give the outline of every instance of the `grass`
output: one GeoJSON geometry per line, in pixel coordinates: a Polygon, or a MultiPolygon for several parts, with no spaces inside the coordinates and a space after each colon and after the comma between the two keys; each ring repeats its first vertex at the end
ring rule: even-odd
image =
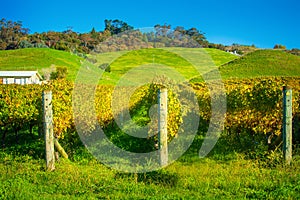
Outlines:
{"type": "Polygon", "coordinates": [[[7,160],[0,164],[0,170],[6,174],[1,176],[0,196],[10,199],[79,199],[87,198],[92,199],[199,199],[207,198],[228,199],[244,199],[248,198],[265,199],[296,199],[299,195],[299,175],[287,168],[273,169],[263,169],[248,161],[235,161],[224,163],[215,161],[207,159],[191,164],[175,163],[165,169],[153,173],[141,174],[131,174],[119,173],[104,166],[94,161],[85,165],[63,161],[57,165],[55,172],[44,172],[43,169],[44,162],[41,160],[37,161],[33,160],[26,160],[22,162],[13,160],[7,160]]]}
{"type": "MultiPolygon", "coordinates": [[[[95,70],[103,63],[111,63],[111,73],[106,72],[102,74],[100,84],[116,84],[129,70],[139,66],[148,66],[149,71],[155,72],[157,68],[151,69],[151,64],[161,68],[166,65],[180,74],[187,80],[197,81],[202,80],[199,74],[202,75],[218,66],[223,79],[238,78],[242,79],[245,78],[270,77],[279,76],[287,76],[291,77],[300,76],[300,57],[278,50],[260,50],[252,52],[242,57],[238,57],[229,53],[215,49],[181,48],[165,48],[161,49],[144,49],[136,51],[128,51],[114,52],[92,55],[97,61],[94,66],[95,70]]],[[[54,65],[59,66],[68,66],[68,80],[75,80],[80,67],[82,58],[66,52],[49,49],[18,49],[20,50],[0,51],[0,70],[38,70],[41,72],[43,68],[48,68],[54,65]]],[[[147,74],[144,67],[143,73],[147,74]]]]}
{"type": "MultiPolygon", "coordinates": [[[[82,149],[82,153],[77,153],[78,159],[71,161],[61,159],[53,172],[45,172],[45,165],[43,148],[44,142],[35,135],[33,140],[28,134],[20,134],[21,143],[8,146],[5,150],[0,150],[0,199],[250,199],[296,199],[300,197],[300,155],[294,157],[294,162],[288,167],[280,164],[267,168],[259,164],[259,160],[247,160],[240,154],[233,152],[223,152],[221,146],[216,146],[214,151],[207,157],[203,159],[198,158],[196,141],[193,145],[193,146],[184,156],[174,163],[159,171],[138,174],[118,172],[105,166],[89,156],[87,151],[78,146],[75,150],[82,149]],[[221,154],[227,155],[222,158],[221,154]]],[[[202,140],[198,137],[197,141],[202,140]]]]}
{"type": "MultiPolygon", "coordinates": [[[[202,75],[210,70],[237,58],[237,57],[231,54],[215,49],[184,48],[165,48],[161,49],[144,49],[136,51],[113,52],[111,53],[99,54],[95,56],[98,61],[97,64],[99,66],[104,63],[111,63],[111,73],[104,73],[102,77],[101,84],[114,84],[125,74],[131,69],[135,67],[145,66],[145,65],[149,66],[149,71],[157,71],[157,68],[152,67],[154,66],[161,68],[164,66],[170,67],[181,75],[187,80],[189,80],[196,76],[202,75]]],[[[165,72],[167,74],[174,74],[175,72],[162,71],[161,73],[165,72]]],[[[143,68],[143,72],[145,72],[145,68],[143,68]]],[[[147,71],[143,76],[148,73],[147,71]]],[[[136,76],[137,78],[140,76],[136,76]]]]}
{"type": "MultiPolygon", "coordinates": [[[[199,72],[185,58],[197,58],[193,63],[200,71],[200,75],[211,69],[211,67],[219,66],[236,58],[236,56],[230,54],[216,49],[208,49],[172,48],[165,48],[163,49],[145,49],[134,51],[126,51],[114,52],[92,55],[89,56],[97,59],[97,63],[94,64],[94,70],[104,63],[111,63],[111,73],[104,73],[101,79],[100,83],[105,84],[116,84],[121,77],[134,67],[145,65],[150,65],[149,71],[156,71],[151,68],[151,64],[155,63],[156,66],[168,66],[181,74],[184,78],[188,80],[195,76],[199,76],[199,72]]],[[[70,53],[51,49],[23,49],[4,51],[0,51],[0,70],[37,70],[42,74],[44,69],[53,66],[66,66],[68,69],[68,80],[75,80],[83,59],[75,55],[71,55],[70,53]]]]}
{"type": "Polygon", "coordinates": [[[68,69],[68,79],[73,80],[76,78],[77,72],[80,66],[80,62],[81,58],[75,55],[69,54],[71,53],[50,49],[27,48],[29,49],[25,49],[11,50],[0,51],[0,70],[37,70],[41,73],[43,68],[49,68],[52,66],[66,66],[68,69]]]}
{"type": "Polygon", "coordinates": [[[235,78],[241,79],[246,78],[269,77],[279,76],[296,77],[300,77],[300,57],[288,53],[283,51],[277,50],[259,50],[248,54],[244,56],[239,59],[234,60],[224,65],[219,68],[222,76],[224,79],[235,78]]]}

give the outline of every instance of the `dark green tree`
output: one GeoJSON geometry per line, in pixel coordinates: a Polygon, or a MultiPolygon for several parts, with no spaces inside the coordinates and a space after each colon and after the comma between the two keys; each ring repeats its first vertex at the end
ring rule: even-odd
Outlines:
{"type": "Polygon", "coordinates": [[[132,30],[134,29],[133,26],[128,25],[127,23],[117,19],[113,20],[109,20],[105,19],[105,30],[111,31],[109,32],[113,35],[118,34],[122,32],[132,30]]]}
{"type": "Polygon", "coordinates": [[[206,47],[208,46],[208,40],[207,42],[205,35],[204,37],[204,33],[203,33],[196,28],[191,28],[187,30],[186,29],[186,34],[190,36],[190,37],[201,45],[201,46],[206,47]]]}

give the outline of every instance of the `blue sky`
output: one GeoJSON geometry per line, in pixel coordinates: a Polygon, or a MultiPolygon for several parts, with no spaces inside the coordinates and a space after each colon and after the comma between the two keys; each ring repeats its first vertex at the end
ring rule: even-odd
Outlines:
{"type": "Polygon", "coordinates": [[[1,10],[0,18],[4,18],[15,21],[19,20],[23,22],[24,27],[30,28],[31,33],[38,32],[43,32],[51,30],[58,31],[62,31],[72,26],[75,32],[89,32],[94,26],[97,31],[104,30],[104,19],[119,19],[128,23],[136,28],[152,27],[156,24],[171,24],[173,28],[180,26],[187,28],[195,27],[205,33],[207,38],[210,42],[226,44],[236,43],[250,45],[254,44],[261,48],[273,48],[275,44],[282,44],[289,48],[300,48],[300,0],[245,0],[229,0],[225,1],[209,0],[205,1],[197,0],[184,1],[172,0],[174,1],[153,0],[143,1],[145,0],[133,1],[120,0],[108,1],[93,0],[87,1],[54,0],[48,1],[39,0],[25,1],[9,1],[1,0],[1,10]]]}

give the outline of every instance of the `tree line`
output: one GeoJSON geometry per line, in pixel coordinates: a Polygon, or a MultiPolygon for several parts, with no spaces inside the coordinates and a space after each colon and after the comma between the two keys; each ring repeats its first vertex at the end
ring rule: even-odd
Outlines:
{"type": "MultiPolygon", "coordinates": [[[[25,48],[49,48],[77,53],[81,53],[85,54],[93,51],[97,51],[101,52],[109,50],[119,50],[134,49],[138,47],[138,46],[151,48],[151,47],[174,46],[174,38],[176,44],[184,46],[177,35],[177,39],[175,34],[171,35],[170,34],[171,25],[160,25],[158,24],[154,26],[153,32],[147,33],[143,33],[139,30],[135,30],[134,27],[123,21],[117,19],[113,20],[104,19],[105,29],[102,31],[97,31],[93,27],[90,32],[84,33],[78,33],[73,31],[71,27],[68,27],[67,30],[61,32],[51,31],[30,34],[30,29],[24,27],[21,21],[15,22],[4,18],[0,20],[0,50],[7,50],[25,48]],[[126,34],[119,37],[120,33],[126,33],[126,34]],[[110,38],[109,42],[104,42],[110,38]],[[118,37],[112,37],[117,35],[118,37]]],[[[185,35],[190,37],[203,47],[208,47],[209,43],[206,38],[203,32],[195,28],[186,29],[183,27],[177,27],[174,29],[178,34],[185,35]]],[[[196,46],[190,44],[185,46],[196,46]]]]}
{"type": "MultiPolygon", "coordinates": [[[[181,26],[178,26],[172,29],[171,25],[165,24],[162,25],[158,24],[154,26],[152,31],[145,32],[145,31],[137,29],[125,22],[117,19],[113,20],[104,19],[105,28],[101,31],[97,31],[93,27],[90,32],[83,33],[79,33],[72,30],[72,27],[68,27],[67,30],[61,32],[51,31],[30,34],[30,29],[24,27],[21,21],[16,22],[2,18],[0,21],[0,50],[7,50],[25,48],[49,48],[71,52],[81,56],[83,56],[93,51],[98,53],[112,51],[129,50],[145,48],[168,47],[195,47],[214,48],[226,51],[238,52],[236,53],[241,54],[250,52],[256,49],[255,45],[249,46],[245,45],[233,44],[228,46],[212,43],[207,40],[204,32],[194,27],[187,29],[181,26]]],[[[300,50],[295,48],[290,50],[286,50],[285,46],[276,44],[273,49],[281,49],[296,55],[300,55],[300,50]]]]}

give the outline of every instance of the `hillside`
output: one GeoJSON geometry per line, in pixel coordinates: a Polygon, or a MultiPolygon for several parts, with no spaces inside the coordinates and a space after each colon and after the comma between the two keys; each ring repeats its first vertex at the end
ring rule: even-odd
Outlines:
{"type": "Polygon", "coordinates": [[[71,55],[71,54],[67,52],[50,49],[40,48],[27,48],[25,49],[0,51],[0,70],[37,70],[41,72],[43,68],[49,68],[52,66],[66,66],[68,69],[68,79],[74,80],[78,70],[80,66],[80,62],[81,58],[75,55],[71,55]]]}
{"type": "Polygon", "coordinates": [[[235,78],[245,78],[268,77],[280,76],[299,77],[300,75],[300,57],[278,50],[259,50],[248,54],[238,59],[232,61],[224,65],[219,68],[222,76],[224,79],[235,78]]]}
{"type": "MultiPolygon", "coordinates": [[[[104,63],[111,63],[111,73],[104,73],[101,83],[106,84],[113,84],[117,82],[121,76],[123,76],[127,71],[133,67],[154,62],[168,66],[173,67],[181,73],[184,77],[188,79],[199,74],[189,63],[180,57],[182,55],[185,57],[192,54],[206,54],[212,56],[210,58],[206,58],[208,63],[211,58],[217,67],[236,58],[235,56],[220,50],[214,49],[181,48],[165,48],[163,49],[145,49],[128,52],[129,51],[122,51],[97,54],[93,56],[98,62],[94,64],[97,67],[104,63]]],[[[28,48],[26,49],[12,50],[0,51],[0,70],[37,70],[42,74],[42,69],[51,67],[52,66],[66,66],[68,69],[68,79],[75,80],[79,68],[81,64],[80,63],[81,58],[75,55],[73,55],[67,52],[50,49],[28,48]]]]}
{"type": "MultiPolygon", "coordinates": [[[[172,67],[188,80],[197,81],[202,79],[193,77],[199,77],[199,72],[188,62],[184,58],[194,56],[199,61],[196,63],[203,73],[211,69],[212,65],[219,68],[221,74],[224,79],[237,78],[245,78],[284,76],[300,76],[300,57],[278,50],[260,50],[253,52],[241,57],[238,57],[220,50],[214,49],[180,48],[164,48],[160,49],[144,49],[133,51],[123,51],[97,54],[93,56],[97,61],[95,64],[96,68],[105,63],[110,63],[111,73],[105,72],[103,75],[100,83],[105,84],[114,84],[129,70],[137,66],[155,63],[161,64],[167,66],[172,67]],[[204,55],[202,60],[199,56],[204,55]]],[[[54,66],[66,66],[68,69],[68,80],[75,80],[82,58],[67,52],[50,49],[27,48],[29,49],[24,49],[4,51],[0,51],[0,70],[37,70],[42,73],[42,69],[54,66]]]]}
{"type": "Polygon", "coordinates": [[[166,66],[173,68],[183,76],[187,80],[189,80],[196,76],[199,76],[199,72],[194,68],[196,67],[201,71],[201,75],[208,71],[213,67],[217,67],[223,64],[233,60],[237,58],[237,56],[231,54],[217,49],[189,48],[163,48],[159,49],[143,49],[134,51],[126,52],[128,51],[105,53],[96,55],[95,58],[99,61],[95,64],[99,66],[104,63],[110,63],[111,71],[110,73],[104,73],[102,77],[101,84],[114,84],[129,70],[135,67],[145,65],[153,64],[153,63],[166,66]],[[194,59],[193,63],[189,62],[194,59]],[[195,67],[191,64],[197,65],[195,67]]]}

